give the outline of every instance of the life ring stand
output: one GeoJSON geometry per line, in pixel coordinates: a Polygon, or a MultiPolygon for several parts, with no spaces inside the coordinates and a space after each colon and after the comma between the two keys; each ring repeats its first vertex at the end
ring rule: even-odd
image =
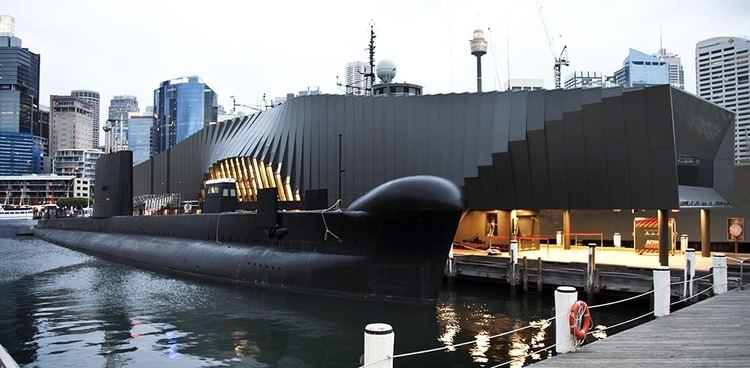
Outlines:
{"type": "Polygon", "coordinates": [[[579,344],[583,342],[584,338],[591,328],[593,322],[591,318],[588,306],[584,301],[579,300],[575,302],[571,308],[569,315],[569,324],[572,334],[579,344]]]}

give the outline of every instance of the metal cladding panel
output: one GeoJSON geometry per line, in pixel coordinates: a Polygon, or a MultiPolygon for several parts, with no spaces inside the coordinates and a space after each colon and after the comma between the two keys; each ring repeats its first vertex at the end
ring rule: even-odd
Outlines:
{"type": "Polygon", "coordinates": [[[320,180],[322,155],[325,151],[321,148],[320,144],[322,131],[323,130],[321,120],[321,106],[324,106],[324,100],[319,101],[310,101],[311,116],[310,125],[311,140],[310,175],[310,187],[307,189],[323,189],[320,185],[320,180]]]}
{"type": "Polygon", "coordinates": [[[509,142],[518,141],[524,141],[526,138],[526,125],[527,103],[527,92],[513,92],[511,100],[510,120],[509,131],[509,142]]]}
{"type": "Polygon", "coordinates": [[[364,132],[364,147],[362,160],[359,164],[364,170],[364,188],[372,188],[377,185],[374,176],[374,166],[378,164],[379,159],[375,152],[373,135],[375,134],[375,126],[376,122],[373,115],[375,99],[371,98],[366,98],[364,101],[364,117],[363,122],[365,127],[364,132]]]}
{"type": "Polygon", "coordinates": [[[395,110],[396,108],[395,103],[398,99],[390,97],[387,97],[383,99],[385,103],[384,130],[383,150],[384,156],[384,171],[383,182],[395,178],[395,157],[396,143],[395,110]]]}
{"type": "Polygon", "coordinates": [[[373,172],[373,187],[385,182],[384,170],[385,166],[384,126],[385,114],[384,98],[375,98],[373,102],[373,134],[371,138],[373,146],[373,153],[368,164],[372,166],[373,172]]]}
{"type": "Polygon", "coordinates": [[[167,175],[168,171],[167,160],[167,153],[163,152],[154,157],[152,160],[154,166],[154,170],[153,185],[154,194],[162,194],[166,193],[167,175]]]}
{"type": "MultiPolygon", "coordinates": [[[[437,132],[440,138],[435,141],[438,145],[435,152],[438,154],[440,165],[439,176],[450,178],[452,176],[451,165],[451,150],[453,149],[451,133],[453,124],[451,120],[452,114],[452,103],[442,103],[435,107],[439,115],[437,132]]],[[[448,100],[452,100],[452,95],[448,100]]]]}
{"type": "Polygon", "coordinates": [[[499,93],[495,95],[495,103],[493,127],[492,135],[493,135],[491,148],[493,153],[498,152],[508,152],[508,147],[510,124],[511,102],[512,93],[499,93]]]}
{"type": "Polygon", "coordinates": [[[510,154],[513,174],[516,204],[516,208],[533,208],[531,186],[531,181],[528,154],[528,149],[526,141],[513,141],[509,143],[510,147],[510,154]]]}
{"type": "Polygon", "coordinates": [[[646,89],[642,93],[645,103],[651,159],[651,169],[653,204],[651,208],[671,209],[679,207],[679,201],[677,172],[670,98],[670,85],[665,85],[646,89]]]}
{"type": "Polygon", "coordinates": [[[516,206],[522,208],[529,208],[533,207],[531,195],[531,171],[529,167],[529,163],[528,150],[526,138],[526,130],[527,92],[514,92],[512,96],[509,135],[509,149],[513,174],[515,193],[516,206]]]}
{"type": "Polygon", "coordinates": [[[562,120],[553,120],[549,121],[545,121],[545,139],[547,143],[547,160],[549,172],[549,208],[553,208],[562,209],[569,208],[567,179],[568,171],[566,166],[565,143],[565,137],[562,120]]]}
{"type": "Polygon", "coordinates": [[[349,168],[348,176],[352,176],[354,185],[349,191],[355,196],[359,193],[360,188],[365,188],[365,182],[366,168],[363,164],[365,155],[365,141],[366,139],[364,126],[364,97],[355,97],[354,100],[353,120],[354,138],[352,143],[354,151],[354,159],[352,164],[349,168]]]}
{"type": "Polygon", "coordinates": [[[544,120],[547,121],[562,121],[563,117],[564,107],[563,98],[565,93],[569,93],[573,90],[569,90],[555,89],[557,90],[545,91],[545,97],[544,120]]]}
{"type": "Polygon", "coordinates": [[[479,94],[468,94],[466,102],[466,119],[465,124],[466,130],[466,134],[464,142],[464,162],[463,173],[465,177],[473,177],[478,176],[476,154],[476,147],[478,138],[481,133],[479,130],[479,110],[481,95],[479,94]]]}
{"type": "Polygon", "coordinates": [[[528,140],[527,139],[529,157],[529,161],[531,180],[532,198],[533,202],[531,208],[542,208],[539,206],[550,202],[550,190],[548,174],[547,151],[547,147],[545,134],[543,130],[532,130],[527,132],[528,140]]]}
{"type": "Polygon", "coordinates": [[[356,184],[355,179],[356,172],[354,163],[355,157],[355,143],[356,141],[354,124],[355,114],[354,112],[356,96],[346,96],[344,103],[344,113],[342,118],[343,130],[343,151],[342,164],[344,172],[342,179],[342,191],[343,201],[347,204],[355,199],[353,190],[356,184]]]}
{"type": "Polygon", "coordinates": [[[705,102],[699,98],[677,89],[671,89],[671,102],[673,115],[676,149],[677,155],[707,159],[714,159],[721,146],[727,130],[733,130],[735,114],[723,108],[705,102]]]}
{"type": "MultiPolygon", "coordinates": [[[[477,142],[477,165],[491,165],[491,159],[492,141],[494,124],[494,97],[495,93],[483,93],[480,98],[479,123],[478,131],[480,132],[477,142]]],[[[448,104],[445,104],[446,108],[450,108],[448,104]]]]}
{"type": "Polygon", "coordinates": [[[677,184],[676,165],[674,157],[674,149],[670,147],[665,148],[656,148],[651,151],[651,155],[653,186],[652,185],[653,199],[649,206],[645,206],[642,208],[653,209],[674,209],[679,208],[679,196],[677,188],[677,184]]]}
{"type": "Polygon", "coordinates": [[[394,163],[394,177],[399,177],[408,176],[409,172],[406,168],[408,164],[406,158],[408,158],[408,133],[410,124],[407,119],[408,113],[406,106],[407,98],[402,99],[396,99],[392,116],[394,123],[394,129],[392,133],[393,150],[392,155],[392,159],[394,163]]]}
{"type": "Polygon", "coordinates": [[[482,203],[485,208],[500,208],[501,203],[498,189],[499,187],[494,168],[491,166],[481,166],[478,168],[480,183],[482,189],[483,199],[482,203]]]}
{"type": "Polygon", "coordinates": [[[526,134],[528,143],[529,160],[531,176],[532,199],[533,203],[532,208],[540,208],[538,204],[549,203],[549,183],[547,157],[547,145],[544,130],[544,92],[538,91],[529,93],[528,97],[527,114],[527,130],[526,134]]]}
{"type": "Polygon", "coordinates": [[[630,184],[631,208],[638,209],[652,208],[653,197],[652,195],[651,158],[644,98],[640,90],[624,92],[622,99],[625,118],[626,136],[630,184]]]}
{"type": "Polygon", "coordinates": [[[468,178],[465,178],[465,191],[464,191],[467,201],[468,207],[473,208],[484,209],[482,206],[482,190],[481,185],[478,178],[472,177],[468,178]]]}
{"type": "Polygon", "coordinates": [[[657,86],[643,90],[642,94],[644,99],[647,117],[647,121],[649,140],[649,146],[652,148],[674,148],[674,134],[671,107],[671,98],[670,93],[671,87],[668,85],[657,86]]]}
{"type": "Polygon", "coordinates": [[[338,134],[336,118],[338,105],[335,102],[337,96],[326,96],[327,104],[325,125],[327,133],[323,137],[323,141],[321,149],[326,151],[322,173],[323,174],[321,188],[329,188],[329,203],[334,203],[338,198],[338,134]]]}
{"type": "Polygon", "coordinates": [[[621,209],[626,208],[632,208],[630,203],[629,172],[626,138],[625,123],[621,95],[616,97],[604,98],[601,105],[602,107],[603,141],[605,149],[607,188],[609,203],[609,208],[621,209]]]}
{"type": "Polygon", "coordinates": [[[500,199],[500,203],[498,208],[507,209],[512,209],[516,207],[515,182],[512,169],[510,153],[508,152],[492,153],[493,163],[492,165],[498,185],[497,189],[500,199]]]}
{"type": "Polygon", "coordinates": [[[568,199],[570,208],[586,208],[588,204],[587,201],[588,184],[586,178],[586,172],[584,142],[581,111],[564,112],[563,128],[565,136],[565,154],[567,171],[568,187],[568,199]]]}
{"type": "Polygon", "coordinates": [[[735,189],[734,185],[735,183],[734,147],[734,129],[727,129],[725,136],[717,153],[716,158],[713,162],[713,181],[712,185],[720,195],[726,199],[733,202],[735,201],[735,197],[734,193],[735,189]]]}
{"type": "Polygon", "coordinates": [[[594,208],[600,208],[604,209],[609,208],[608,190],[604,128],[601,110],[602,107],[600,103],[593,103],[582,106],[582,123],[584,135],[584,149],[586,156],[586,176],[588,188],[587,194],[589,207],[594,208]]]}
{"type": "Polygon", "coordinates": [[[466,99],[466,94],[449,94],[449,100],[453,107],[451,112],[450,127],[450,147],[451,153],[449,158],[451,165],[451,174],[448,178],[456,182],[463,180],[463,162],[464,146],[460,143],[466,141],[465,117],[466,99]]]}

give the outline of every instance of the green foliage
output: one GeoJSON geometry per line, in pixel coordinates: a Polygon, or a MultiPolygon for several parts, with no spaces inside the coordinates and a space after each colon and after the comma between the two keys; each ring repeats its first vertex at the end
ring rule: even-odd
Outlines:
{"type": "Polygon", "coordinates": [[[87,199],[85,198],[59,198],[56,203],[60,207],[72,207],[80,209],[81,208],[86,207],[87,203],[87,199]]]}

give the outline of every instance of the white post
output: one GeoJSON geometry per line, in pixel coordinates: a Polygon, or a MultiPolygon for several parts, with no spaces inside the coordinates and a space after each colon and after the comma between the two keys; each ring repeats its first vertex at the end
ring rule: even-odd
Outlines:
{"type": "Polygon", "coordinates": [[[595,255],[596,243],[588,243],[589,250],[588,254],[587,271],[587,284],[586,291],[589,296],[593,295],[595,286],[595,282],[596,262],[595,255]]]}
{"type": "Polygon", "coordinates": [[[714,253],[712,257],[713,281],[713,290],[714,294],[722,294],[727,292],[728,285],[727,284],[727,267],[726,258],[724,253],[714,253]]]}
{"type": "Polygon", "coordinates": [[[556,234],[556,243],[558,246],[562,245],[563,241],[562,240],[562,231],[557,231],[556,234]]]}
{"type": "Polygon", "coordinates": [[[375,323],[366,325],[364,333],[364,364],[376,368],[393,368],[393,361],[392,357],[394,352],[395,335],[391,326],[383,323],[375,323]]]}
{"type": "Polygon", "coordinates": [[[687,251],[688,248],[689,238],[687,234],[682,234],[680,238],[680,250],[685,251],[687,251]]]}
{"type": "Polygon", "coordinates": [[[516,286],[516,267],[518,260],[518,240],[511,240],[509,248],[510,252],[509,257],[510,255],[509,275],[510,273],[509,282],[510,284],[516,286]]]}
{"type": "Polygon", "coordinates": [[[578,300],[578,295],[576,289],[570,286],[558,286],[554,293],[555,299],[555,328],[556,332],[555,339],[556,346],[555,348],[557,353],[565,353],[576,350],[576,343],[570,329],[569,320],[570,311],[573,305],[578,300]]]}
{"type": "Polygon", "coordinates": [[[613,234],[613,242],[615,247],[621,247],[622,243],[622,239],[621,234],[616,232],[616,233],[613,234]]]}
{"type": "Polygon", "coordinates": [[[654,317],[660,317],[665,316],[670,314],[670,269],[666,266],[659,266],[653,270],[654,302],[654,317]]]}
{"type": "Polygon", "coordinates": [[[691,248],[687,248],[685,255],[685,261],[684,280],[686,281],[683,285],[683,298],[693,295],[693,280],[695,276],[696,271],[695,266],[695,250],[691,248]]]}

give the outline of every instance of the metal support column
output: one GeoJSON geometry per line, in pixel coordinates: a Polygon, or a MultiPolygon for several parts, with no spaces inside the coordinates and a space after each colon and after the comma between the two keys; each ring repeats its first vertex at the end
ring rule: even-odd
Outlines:
{"type": "Polygon", "coordinates": [[[701,209],[700,212],[701,249],[701,257],[710,257],[710,211],[707,209],[701,209]]]}
{"type": "Polygon", "coordinates": [[[570,227],[571,215],[569,209],[564,209],[562,215],[562,240],[564,249],[570,249],[570,227]]]}
{"type": "Polygon", "coordinates": [[[664,209],[660,209],[658,212],[658,221],[659,243],[659,261],[661,266],[668,266],[669,264],[670,238],[669,225],[668,227],[669,219],[669,210],[664,209]]]}
{"type": "Polygon", "coordinates": [[[477,92],[482,92],[482,79],[481,60],[481,55],[477,55],[476,57],[477,61],[477,92]]]}

